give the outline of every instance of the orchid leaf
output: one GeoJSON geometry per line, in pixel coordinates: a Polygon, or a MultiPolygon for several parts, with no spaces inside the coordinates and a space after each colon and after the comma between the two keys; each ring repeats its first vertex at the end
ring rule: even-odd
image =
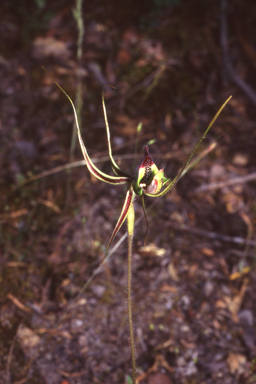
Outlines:
{"type": "MultiPolygon", "coordinates": [[[[133,177],[129,174],[122,170],[116,163],[114,159],[112,154],[112,150],[110,138],[110,132],[107,115],[105,104],[104,95],[104,91],[105,87],[104,86],[102,93],[102,103],[104,115],[104,117],[106,128],[108,145],[109,155],[112,165],[113,172],[118,176],[125,177],[129,177],[127,178],[133,179],[133,177]]],[[[111,88],[115,88],[113,87],[111,86],[111,88]]]]}
{"type": "Polygon", "coordinates": [[[194,149],[191,153],[188,159],[176,176],[171,182],[163,191],[156,194],[148,193],[144,193],[148,196],[153,197],[158,197],[162,196],[170,191],[176,184],[181,177],[185,169],[190,162],[194,154],[204,138],[216,120],[223,109],[229,101],[230,100],[232,96],[230,96],[222,105],[208,126],[206,130],[199,141],[194,149]]]}
{"type": "Polygon", "coordinates": [[[61,91],[63,92],[70,102],[72,106],[74,114],[77,130],[79,140],[81,149],[88,169],[94,176],[100,180],[110,184],[116,185],[119,184],[124,184],[131,181],[131,177],[129,176],[124,176],[118,177],[114,176],[110,176],[106,174],[101,171],[94,165],[89,156],[85,146],[82,138],[78,120],[77,116],[76,109],[73,102],[66,92],[63,89],[46,70],[44,67],[43,68],[48,74],[61,91]]]}
{"type": "Polygon", "coordinates": [[[131,185],[128,191],[127,190],[125,201],[123,206],[122,211],[120,215],[116,225],[109,241],[104,257],[101,263],[103,262],[113,241],[116,235],[127,217],[128,212],[130,207],[133,202],[135,195],[135,193],[131,185]]]}

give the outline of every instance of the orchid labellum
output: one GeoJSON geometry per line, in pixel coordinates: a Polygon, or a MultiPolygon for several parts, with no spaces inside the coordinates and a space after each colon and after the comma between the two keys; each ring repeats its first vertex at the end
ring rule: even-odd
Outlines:
{"type": "Polygon", "coordinates": [[[55,80],[56,84],[69,100],[72,106],[74,114],[80,146],[88,169],[94,176],[100,180],[113,185],[127,184],[128,188],[122,210],[107,246],[104,258],[107,254],[110,247],[115,237],[125,220],[127,220],[128,236],[128,287],[127,291],[128,299],[128,312],[130,335],[130,340],[132,363],[132,383],[136,384],[136,374],[135,351],[133,330],[132,323],[131,284],[132,274],[131,264],[132,260],[132,242],[134,231],[134,209],[133,202],[136,195],[142,196],[142,202],[144,213],[145,214],[144,196],[155,197],[159,197],[164,195],[170,191],[176,184],[181,177],[185,169],[191,161],[192,157],[202,141],[219,115],[232,96],[225,101],[216,114],[187,160],[174,179],[170,180],[164,176],[164,169],[158,169],[150,155],[148,146],[144,146],[144,158],[139,168],[137,179],[120,168],[116,163],[112,155],[112,151],[110,139],[110,133],[106,111],[104,100],[104,91],[102,95],[102,100],[107,136],[109,156],[115,176],[111,176],[104,173],[97,168],[90,159],[82,138],[75,107],[71,99],[55,80]]]}

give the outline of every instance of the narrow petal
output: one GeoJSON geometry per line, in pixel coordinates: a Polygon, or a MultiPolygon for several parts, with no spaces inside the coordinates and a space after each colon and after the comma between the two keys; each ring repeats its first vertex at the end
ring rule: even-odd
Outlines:
{"type": "Polygon", "coordinates": [[[124,184],[132,180],[131,179],[131,178],[127,176],[119,177],[110,176],[100,171],[92,162],[88,154],[82,138],[78,121],[76,110],[72,100],[59,84],[54,80],[52,76],[48,73],[44,67],[43,68],[48,74],[52,79],[61,91],[63,92],[70,102],[72,106],[74,114],[77,130],[79,140],[81,149],[88,169],[95,177],[107,183],[116,185],[117,184],[124,184]]]}
{"type": "Polygon", "coordinates": [[[216,120],[223,109],[229,101],[230,100],[232,96],[230,96],[222,105],[208,126],[206,130],[199,141],[194,149],[191,153],[188,159],[176,176],[166,188],[161,192],[157,194],[148,194],[147,192],[147,196],[154,197],[158,197],[162,196],[170,191],[176,184],[181,177],[184,170],[190,162],[194,154],[204,138],[216,120]]]}
{"type": "Polygon", "coordinates": [[[133,191],[132,187],[130,187],[126,194],[126,196],[125,201],[123,206],[122,211],[115,227],[108,244],[104,257],[101,263],[103,262],[113,241],[116,235],[127,217],[128,211],[134,199],[135,195],[134,191],[133,191]]]}

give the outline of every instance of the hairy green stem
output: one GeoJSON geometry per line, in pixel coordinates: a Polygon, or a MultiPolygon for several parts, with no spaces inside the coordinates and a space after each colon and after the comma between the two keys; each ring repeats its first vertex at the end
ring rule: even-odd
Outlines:
{"type": "Polygon", "coordinates": [[[129,208],[127,217],[128,239],[128,267],[127,296],[128,318],[129,323],[130,341],[131,354],[132,364],[132,384],[136,384],[136,368],[135,349],[134,336],[132,316],[132,260],[132,243],[134,231],[134,207],[132,202],[129,208]]]}

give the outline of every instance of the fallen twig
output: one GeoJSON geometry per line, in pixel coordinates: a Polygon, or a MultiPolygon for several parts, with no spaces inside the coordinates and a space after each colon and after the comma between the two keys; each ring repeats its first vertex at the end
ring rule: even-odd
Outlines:
{"type": "Polygon", "coordinates": [[[6,384],[9,384],[10,382],[10,372],[11,362],[13,354],[14,347],[17,337],[19,331],[21,327],[22,323],[20,323],[14,336],[10,347],[7,359],[6,374],[6,384]]]}
{"type": "MultiPolygon", "coordinates": [[[[86,164],[85,160],[79,160],[81,161],[77,161],[70,163],[64,164],[51,169],[32,176],[26,179],[17,185],[14,186],[13,189],[16,190],[30,183],[48,176],[73,168],[83,166],[87,165],[86,164]]],[[[137,158],[141,158],[141,154],[128,154],[124,155],[118,155],[117,158],[120,159],[124,160],[137,158]]],[[[95,165],[97,163],[109,161],[109,156],[103,156],[105,157],[95,158],[91,158],[95,165]]],[[[163,154],[154,154],[154,157],[157,158],[165,159],[167,160],[173,157],[173,154],[161,155],[163,154]]],[[[22,214],[24,213],[23,211],[22,214]]],[[[1,215],[0,218],[1,220],[1,215]]]]}
{"type": "Polygon", "coordinates": [[[202,185],[196,188],[190,195],[193,196],[197,194],[202,192],[215,190],[229,186],[246,183],[248,182],[256,179],[256,172],[253,173],[245,176],[241,176],[235,177],[231,179],[220,182],[216,182],[205,185],[202,185]]]}
{"type": "Polygon", "coordinates": [[[256,246],[256,240],[248,240],[238,236],[233,237],[225,235],[199,229],[183,224],[184,225],[180,225],[175,222],[169,220],[167,225],[175,229],[182,231],[189,232],[196,235],[205,237],[211,239],[219,240],[220,241],[233,243],[241,245],[245,245],[256,246]]]}
{"type": "Polygon", "coordinates": [[[23,304],[15,297],[10,293],[9,293],[5,296],[12,301],[14,305],[16,305],[18,308],[27,313],[32,313],[32,310],[23,304]]]}

